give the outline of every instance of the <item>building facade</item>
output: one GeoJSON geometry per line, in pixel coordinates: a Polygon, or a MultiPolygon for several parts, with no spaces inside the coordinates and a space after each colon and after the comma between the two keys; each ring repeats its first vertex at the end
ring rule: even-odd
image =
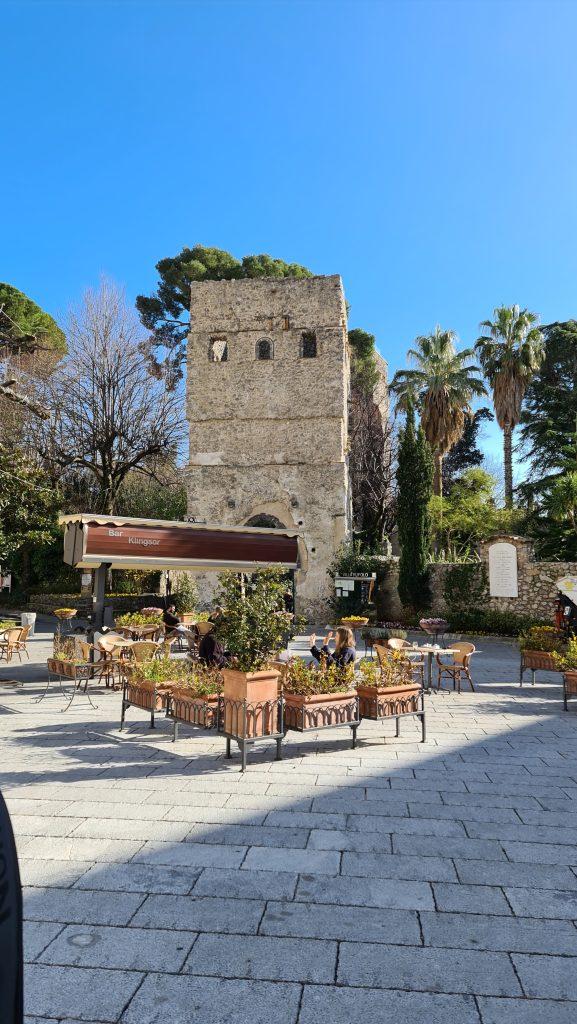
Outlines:
{"type": "Polygon", "coordinates": [[[340,276],[195,282],[191,286],[191,323],[187,359],[187,414],[190,430],[190,459],[188,471],[189,514],[197,520],[228,525],[281,526],[300,530],[300,569],[297,573],[297,611],[309,615],[325,614],[331,587],[326,571],[339,545],[351,535],[351,505],[347,462],[349,363],[345,301],[340,276]]]}

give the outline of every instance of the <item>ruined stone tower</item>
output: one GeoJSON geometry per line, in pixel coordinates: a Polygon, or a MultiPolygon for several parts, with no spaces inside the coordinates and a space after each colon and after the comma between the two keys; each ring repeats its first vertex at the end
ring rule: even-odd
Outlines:
{"type": "Polygon", "coordinates": [[[196,520],[230,525],[283,526],[301,530],[300,557],[301,568],[297,575],[297,612],[324,614],[331,589],[327,569],[339,544],[350,535],[350,502],[347,461],[347,412],[349,371],[345,301],[340,276],[297,279],[255,279],[193,283],[187,365],[187,413],[190,429],[190,461],[188,473],[189,512],[196,520]]]}

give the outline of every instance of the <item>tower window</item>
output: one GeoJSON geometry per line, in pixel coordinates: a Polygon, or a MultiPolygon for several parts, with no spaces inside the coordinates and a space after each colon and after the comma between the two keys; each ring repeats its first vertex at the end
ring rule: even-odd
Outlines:
{"type": "Polygon", "coordinates": [[[284,316],[283,317],[283,330],[290,330],[290,317],[286,315],[284,316]]]}
{"type": "Polygon", "coordinates": [[[301,335],[300,354],[302,358],[315,358],[317,355],[317,341],[315,332],[309,331],[310,332],[305,332],[301,335]]]}
{"type": "Polygon", "coordinates": [[[226,336],[215,336],[210,338],[208,355],[211,362],[226,362],[228,358],[228,346],[226,336]]]}
{"type": "Polygon", "coordinates": [[[256,345],[256,358],[259,360],[271,360],[273,357],[273,344],[271,340],[267,339],[260,339],[256,345]]]}

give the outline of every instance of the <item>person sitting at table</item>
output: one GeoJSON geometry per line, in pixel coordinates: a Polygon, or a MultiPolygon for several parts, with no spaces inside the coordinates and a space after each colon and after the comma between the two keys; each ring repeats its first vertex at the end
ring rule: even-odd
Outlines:
{"type": "Polygon", "coordinates": [[[356,652],[354,635],[351,629],[340,626],[336,631],[336,636],[330,631],[326,636],[320,650],[316,644],[316,634],[312,634],[310,638],[311,644],[310,652],[315,660],[329,666],[334,665],[338,668],[342,668],[355,661],[356,652]],[[335,650],[331,653],[328,645],[333,636],[335,636],[335,650]]]}
{"type": "Polygon", "coordinates": [[[229,664],[230,656],[225,650],[213,631],[203,634],[200,640],[198,654],[200,662],[208,667],[218,668],[222,668],[229,664]]]}

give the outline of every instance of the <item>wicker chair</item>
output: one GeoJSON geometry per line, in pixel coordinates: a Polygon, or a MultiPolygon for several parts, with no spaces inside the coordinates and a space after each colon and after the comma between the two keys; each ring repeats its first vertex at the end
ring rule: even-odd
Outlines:
{"type": "Polygon", "coordinates": [[[29,653],[26,646],[27,637],[31,627],[25,626],[23,627],[12,627],[5,630],[0,636],[0,661],[3,657],[9,663],[16,654],[21,662],[23,652],[29,659],[29,653]]]}
{"type": "Polygon", "coordinates": [[[137,664],[151,659],[159,654],[163,645],[159,643],[151,641],[137,641],[130,647],[130,656],[137,664]]]}
{"type": "Polygon", "coordinates": [[[456,642],[440,654],[436,655],[438,669],[437,690],[440,688],[442,679],[445,676],[453,682],[453,690],[461,691],[461,681],[463,677],[469,682],[471,689],[474,693],[474,686],[469,667],[471,658],[476,649],[474,644],[467,642],[456,642]],[[451,656],[452,661],[446,662],[441,659],[447,656],[451,656]]]}

